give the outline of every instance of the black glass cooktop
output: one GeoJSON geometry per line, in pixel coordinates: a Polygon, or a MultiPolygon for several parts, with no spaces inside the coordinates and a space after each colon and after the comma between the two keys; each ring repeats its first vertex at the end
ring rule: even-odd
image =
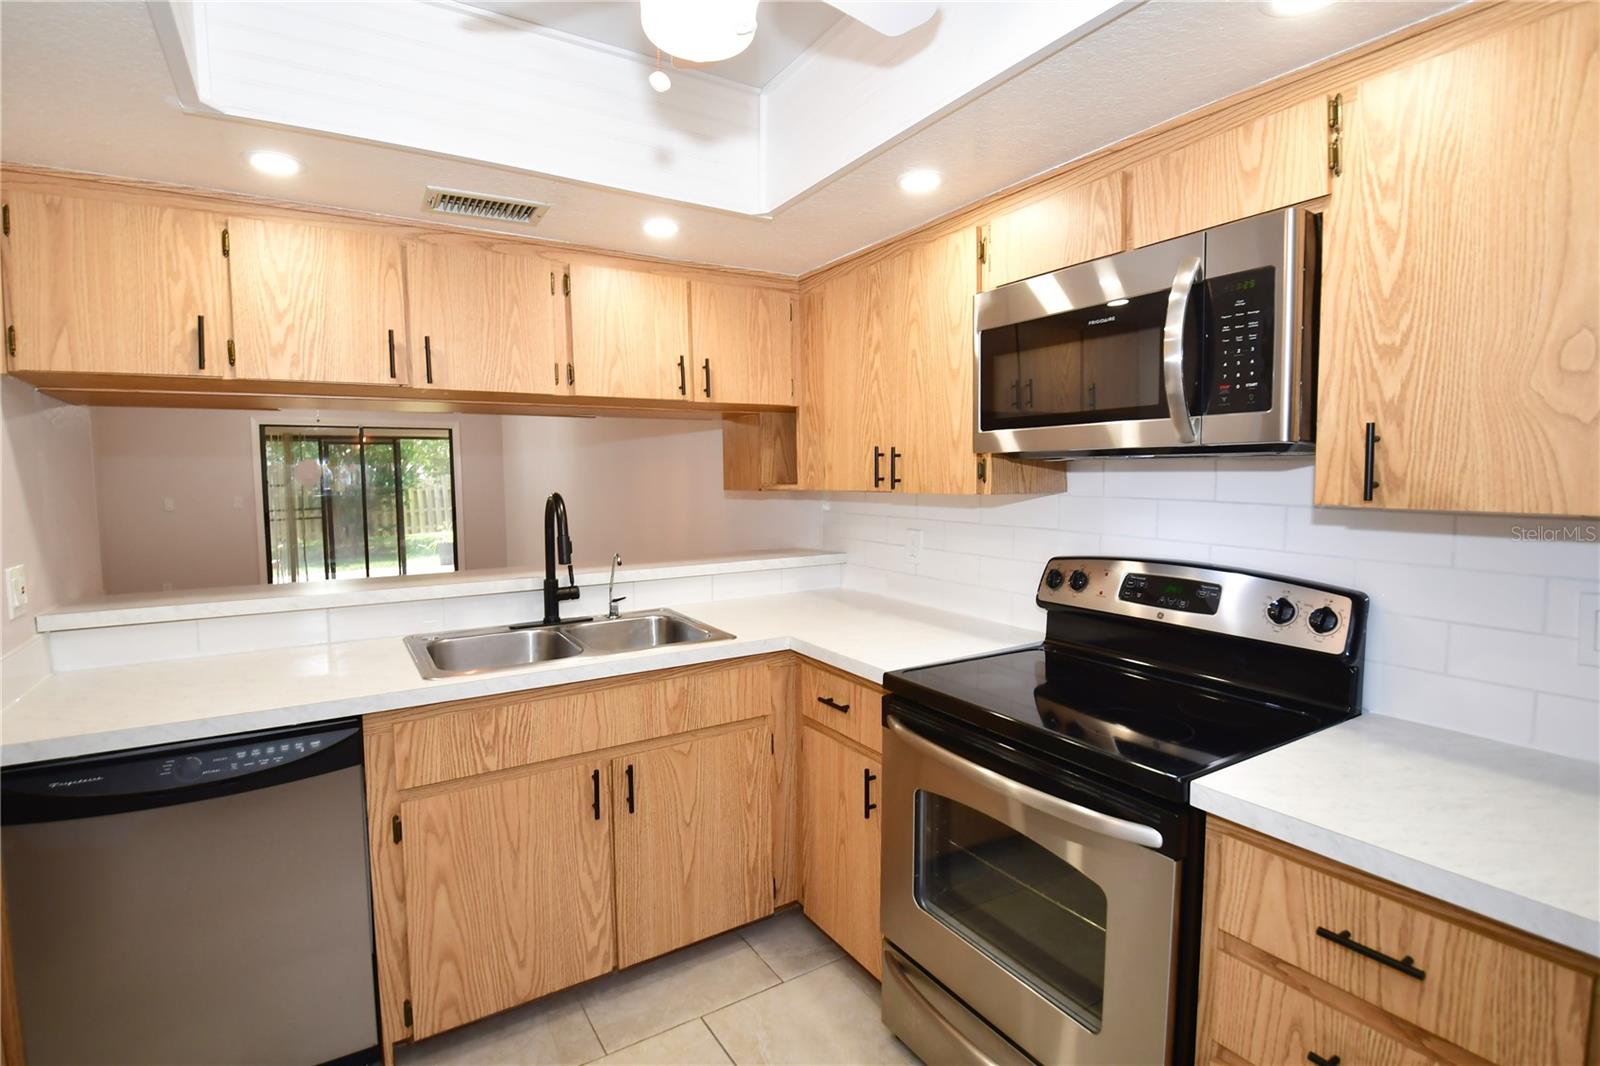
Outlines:
{"type": "Polygon", "coordinates": [[[1328,718],[1274,701],[1171,679],[1110,662],[1090,660],[1045,646],[890,673],[884,682],[890,693],[938,710],[983,733],[1168,799],[1186,801],[1191,779],[1330,725],[1328,718]]]}

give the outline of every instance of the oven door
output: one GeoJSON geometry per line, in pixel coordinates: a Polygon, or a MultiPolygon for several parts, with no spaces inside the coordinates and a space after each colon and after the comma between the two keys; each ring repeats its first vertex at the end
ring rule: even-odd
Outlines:
{"type": "MultiPolygon", "coordinates": [[[[886,717],[882,914],[884,937],[987,1023],[1038,1062],[1069,1064],[1156,1063],[1168,1060],[1180,863],[1158,851],[1162,833],[1151,826],[1123,820],[1032,788],[947,750],[893,714],[886,717]]],[[[911,1018],[897,1026],[892,1011],[934,1011],[936,1000],[923,996],[890,1005],[886,986],[885,1016],[904,1040],[919,1027],[911,1018]]],[[[945,1018],[959,1028],[971,1018],[945,1018]]],[[[972,1061],[994,1060],[974,1051],[972,1061]]]]}
{"type": "Polygon", "coordinates": [[[1166,450],[1196,447],[1200,442],[1194,413],[1199,400],[1202,285],[1206,235],[1195,234],[1005,285],[975,297],[975,448],[976,452],[1056,455],[1073,452],[1166,450]]]}

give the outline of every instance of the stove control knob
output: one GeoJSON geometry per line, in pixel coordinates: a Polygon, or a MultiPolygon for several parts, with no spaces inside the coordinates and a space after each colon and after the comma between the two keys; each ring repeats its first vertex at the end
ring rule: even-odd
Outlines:
{"type": "Polygon", "coordinates": [[[1045,577],[1045,583],[1049,589],[1054,590],[1059,589],[1064,582],[1064,577],[1060,569],[1052,568],[1047,573],[1045,577]]]}
{"type": "Polygon", "coordinates": [[[1319,607],[1311,612],[1308,618],[1308,624],[1313,631],[1319,634],[1327,634],[1338,628],[1340,621],[1338,614],[1332,609],[1328,607],[1319,607]]]}
{"type": "Polygon", "coordinates": [[[1076,592],[1084,590],[1087,586],[1089,582],[1089,578],[1086,572],[1078,569],[1073,571],[1068,580],[1069,587],[1076,592]]]}
{"type": "Polygon", "coordinates": [[[193,781],[200,777],[204,764],[200,758],[193,756],[189,756],[178,761],[175,767],[175,774],[178,779],[184,781],[193,781]]]}
{"type": "Polygon", "coordinates": [[[1295,618],[1297,611],[1292,601],[1285,597],[1280,597],[1268,603],[1266,610],[1267,617],[1274,624],[1280,626],[1286,625],[1295,618]]]}

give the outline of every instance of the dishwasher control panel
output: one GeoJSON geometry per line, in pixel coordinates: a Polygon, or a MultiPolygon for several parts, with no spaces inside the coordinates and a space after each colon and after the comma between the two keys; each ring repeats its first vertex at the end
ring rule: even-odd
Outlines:
{"type": "Polygon", "coordinates": [[[359,733],[358,727],[341,727],[321,732],[247,736],[201,748],[155,750],[141,757],[138,753],[125,753],[100,765],[94,761],[79,761],[73,765],[6,774],[6,792],[65,797],[99,797],[130,796],[241,777],[289,764],[320,753],[359,733]]]}

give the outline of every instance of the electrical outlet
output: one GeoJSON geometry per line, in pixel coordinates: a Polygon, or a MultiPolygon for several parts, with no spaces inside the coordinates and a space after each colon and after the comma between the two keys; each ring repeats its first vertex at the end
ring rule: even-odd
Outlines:
{"type": "Polygon", "coordinates": [[[162,505],[164,512],[173,512],[176,510],[175,501],[173,497],[168,496],[163,498],[162,505]]]}
{"type": "Polygon", "coordinates": [[[1589,665],[1600,665],[1600,593],[1581,593],[1578,598],[1579,616],[1577,630],[1577,659],[1579,663],[1589,665]]]}
{"type": "Polygon", "coordinates": [[[27,577],[24,565],[19,564],[5,570],[7,593],[8,618],[14,619],[27,606],[29,598],[27,577]]]}
{"type": "Polygon", "coordinates": [[[920,555],[923,547],[924,537],[922,529],[908,529],[907,534],[907,546],[909,559],[917,559],[920,555]]]}

